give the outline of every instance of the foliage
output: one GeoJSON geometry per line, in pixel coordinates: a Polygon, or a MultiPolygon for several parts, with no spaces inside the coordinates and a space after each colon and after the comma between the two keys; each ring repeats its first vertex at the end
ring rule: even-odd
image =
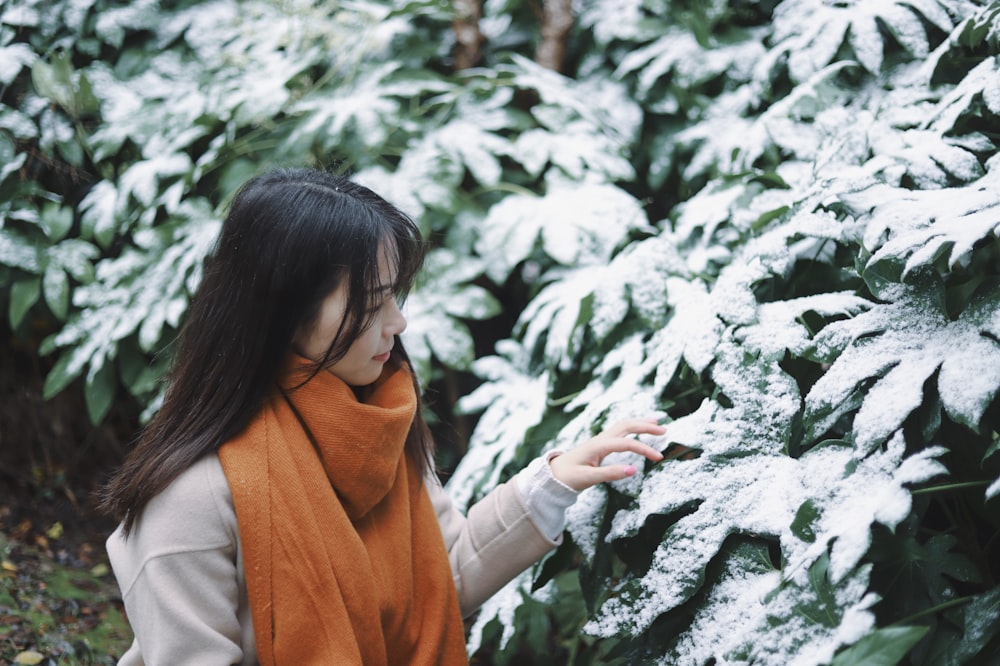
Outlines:
{"type": "Polygon", "coordinates": [[[49,396],[81,383],[95,423],[125,394],[155,410],[159,377],[228,198],[247,176],[273,164],[310,163],[350,172],[416,217],[432,242],[427,270],[409,303],[408,342],[425,383],[475,377],[456,409],[479,418],[468,451],[448,485],[460,504],[482,496],[544,450],[570,446],[620,417],[659,415],[669,432],[654,443],[671,455],[627,481],[585,491],[568,515],[567,540],[551,557],[488,602],[472,627],[469,651],[503,664],[557,658],[569,663],[983,663],[999,655],[997,532],[1000,527],[1000,300],[1000,157],[1000,3],[965,0],[774,1],[596,0],[581,5],[563,76],[527,60],[538,28],[529,2],[485,2],[482,29],[490,41],[482,68],[452,72],[449,4],[418,0],[340,2],[14,0],[0,17],[0,299],[13,334],[33,340],[52,365],[45,388],[49,396]]]}

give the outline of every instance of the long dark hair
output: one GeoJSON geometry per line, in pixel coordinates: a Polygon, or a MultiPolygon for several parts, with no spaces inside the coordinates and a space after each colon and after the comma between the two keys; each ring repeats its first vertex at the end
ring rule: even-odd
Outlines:
{"type": "MultiPolygon", "coordinates": [[[[347,284],[348,302],[343,325],[315,370],[338,360],[371,322],[378,279],[378,254],[381,247],[398,270],[394,291],[400,299],[408,292],[423,261],[424,245],[418,228],[411,219],[370,190],[341,176],[313,169],[284,169],[266,173],[248,181],[234,198],[212,256],[206,262],[203,280],[192,301],[179,335],[163,404],[103,491],[102,507],[122,523],[127,536],[147,503],[193,463],[245,429],[274,388],[297,331],[316,322],[323,299],[343,282],[347,284]]],[[[433,444],[419,407],[405,445],[423,475],[432,469],[433,444]]],[[[392,352],[392,363],[409,363],[398,336],[392,352]]]]}

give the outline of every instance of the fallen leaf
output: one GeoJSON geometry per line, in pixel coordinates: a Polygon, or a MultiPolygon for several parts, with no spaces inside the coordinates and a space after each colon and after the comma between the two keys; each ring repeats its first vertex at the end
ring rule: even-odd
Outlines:
{"type": "Polygon", "coordinates": [[[18,566],[8,560],[4,560],[0,563],[0,567],[5,571],[12,572],[18,572],[18,566]]]}
{"type": "Polygon", "coordinates": [[[20,653],[16,656],[14,662],[15,664],[36,665],[42,662],[45,656],[35,650],[28,650],[20,653]]]}
{"type": "Polygon", "coordinates": [[[58,521],[53,523],[50,528],[46,531],[46,535],[51,539],[56,540],[62,537],[64,533],[64,529],[62,523],[58,521]]]}

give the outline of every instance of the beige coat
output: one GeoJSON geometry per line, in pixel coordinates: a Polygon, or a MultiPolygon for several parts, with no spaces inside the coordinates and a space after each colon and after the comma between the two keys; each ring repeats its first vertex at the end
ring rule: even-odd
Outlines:
{"type": "MultiPolygon", "coordinates": [[[[120,528],[108,539],[107,549],[136,639],[119,663],[126,666],[168,664],[210,665],[257,664],[256,652],[235,510],[227,482],[217,456],[211,455],[196,463],[149,503],[128,540],[123,540],[120,528]]],[[[500,486],[470,509],[467,518],[455,507],[435,478],[426,484],[443,533],[463,614],[471,614],[493,593],[559,543],[540,531],[514,481],[500,486]]]]}

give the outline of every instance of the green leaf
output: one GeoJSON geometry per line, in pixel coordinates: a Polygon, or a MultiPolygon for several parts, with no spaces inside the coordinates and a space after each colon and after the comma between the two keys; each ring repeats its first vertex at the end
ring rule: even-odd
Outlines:
{"type": "Polygon", "coordinates": [[[70,288],[67,274],[59,265],[50,264],[43,275],[42,284],[45,300],[53,314],[60,320],[65,320],[68,313],[70,288]]]}
{"type": "Polygon", "coordinates": [[[9,313],[11,328],[16,329],[22,321],[25,315],[37,301],[40,295],[41,287],[41,281],[36,277],[17,281],[12,285],[10,294],[9,313]]]}
{"type": "Polygon", "coordinates": [[[0,227],[0,264],[14,268],[20,269],[30,273],[38,274],[42,272],[41,251],[37,243],[32,242],[21,233],[12,229],[0,227]]]}
{"type": "Polygon", "coordinates": [[[922,387],[937,373],[937,390],[948,417],[975,430],[1000,386],[1000,297],[1000,292],[978,294],[954,322],[948,316],[938,275],[924,271],[920,284],[888,286],[882,296],[891,302],[879,304],[851,319],[832,323],[815,336],[818,349],[846,348],[813,386],[805,398],[806,443],[825,433],[839,418],[853,411],[854,405],[844,402],[859,390],[865,396],[853,419],[855,441],[861,450],[869,450],[901,427],[906,419],[926,401],[922,387]]]}
{"type": "Polygon", "coordinates": [[[900,662],[914,645],[927,633],[928,628],[921,626],[911,627],[890,627],[877,630],[869,634],[848,649],[837,654],[833,661],[831,666],[894,666],[900,662]]]}
{"type": "Polygon", "coordinates": [[[96,425],[101,422],[111,407],[116,393],[117,385],[114,369],[114,361],[107,359],[96,371],[92,368],[88,376],[84,392],[87,409],[91,423],[96,425]]]}
{"type": "Polygon", "coordinates": [[[73,209],[53,203],[49,203],[43,208],[40,219],[42,229],[53,243],[61,241],[71,229],[73,222],[73,209]]]}
{"type": "Polygon", "coordinates": [[[814,530],[814,524],[820,515],[820,511],[813,500],[809,499],[804,502],[798,509],[792,522],[790,528],[793,534],[803,541],[810,543],[814,542],[816,538],[816,534],[814,530]]]}
{"type": "Polygon", "coordinates": [[[997,620],[1000,616],[1000,586],[978,595],[968,604],[964,606],[963,620],[964,628],[963,636],[958,645],[953,647],[953,655],[956,659],[956,663],[968,664],[977,663],[987,663],[990,657],[982,652],[990,642],[994,641],[993,657],[997,656],[995,639],[1000,633],[1000,624],[997,620]],[[978,656],[982,661],[972,659],[978,656]]]}
{"type": "Polygon", "coordinates": [[[77,350],[71,349],[63,353],[58,359],[46,377],[43,389],[43,398],[49,400],[63,390],[80,375],[83,369],[83,364],[78,357],[77,350]]]}
{"type": "Polygon", "coordinates": [[[71,78],[72,68],[69,55],[65,53],[60,53],[53,56],[51,64],[40,60],[36,61],[32,67],[32,82],[39,95],[53,101],[64,109],[72,109],[73,103],[73,91],[71,78]]]}

